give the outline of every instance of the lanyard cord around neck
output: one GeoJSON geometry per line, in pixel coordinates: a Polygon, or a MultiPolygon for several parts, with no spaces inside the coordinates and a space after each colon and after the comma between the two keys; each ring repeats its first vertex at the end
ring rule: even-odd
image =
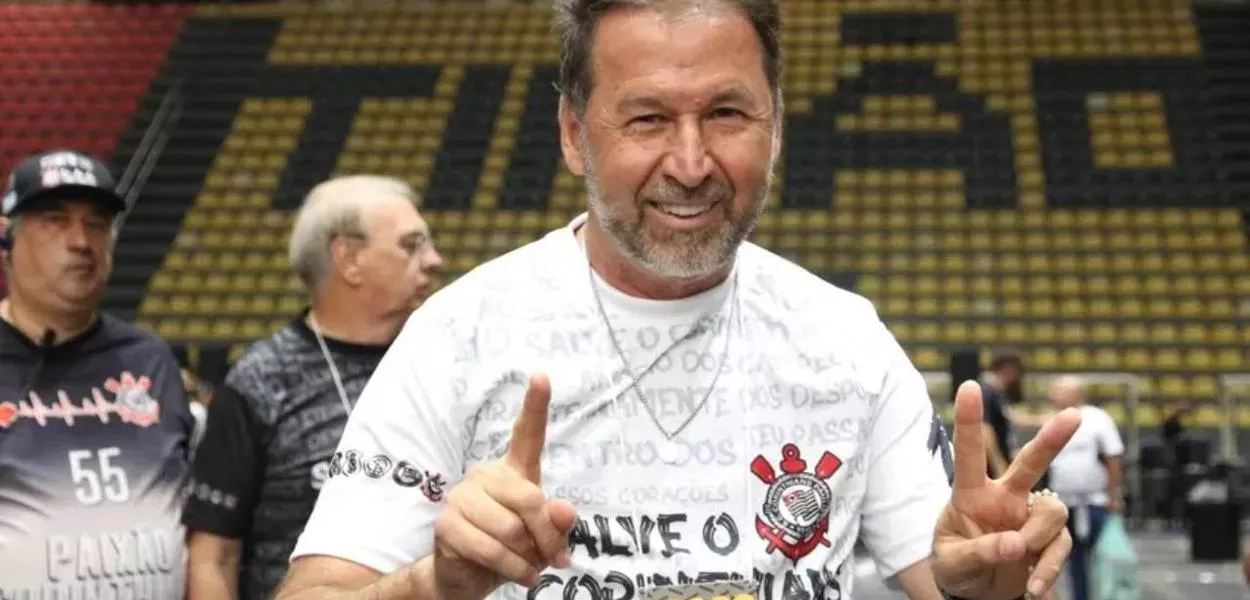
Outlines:
{"type": "Polygon", "coordinates": [[[352,407],[347,395],[336,364],[323,337],[318,324],[314,316],[310,313],[308,319],[309,325],[317,341],[323,356],[327,364],[340,401],[346,413],[350,415],[352,407]]]}

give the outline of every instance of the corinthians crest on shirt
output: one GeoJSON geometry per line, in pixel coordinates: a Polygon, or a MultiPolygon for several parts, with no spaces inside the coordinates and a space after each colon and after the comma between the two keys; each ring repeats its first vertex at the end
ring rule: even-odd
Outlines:
{"type": "Polygon", "coordinates": [[[824,452],[811,470],[796,444],[788,443],[781,448],[781,461],[776,465],[760,454],[751,463],[751,472],[768,486],[762,505],[762,514],[756,517],[756,532],[768,543],[767,553],[778,552],[796,562],[810,553],[819,545],[831,546],[826,536],[832,503],[832,491],[827,482],[842,466],[842,461],[832,453],[824,452]]]}

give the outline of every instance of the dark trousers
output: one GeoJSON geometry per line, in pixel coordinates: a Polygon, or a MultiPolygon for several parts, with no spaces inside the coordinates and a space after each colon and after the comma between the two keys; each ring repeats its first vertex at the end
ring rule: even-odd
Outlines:
{"type": "Polygon", "coordinates": [[[1075,523],[1077,508],[1069,506],[1068,528],[1073,540],[1073,547],[1068,560],[1069,571],[1072,587],[1072,600],[1090,600],[1090,578],[1092,551],[1107,519],[1108,513],[1106,507],[1090,505],[1086,509],[1089,515],[1089,525],[1088,536],[1084,538],[1078,537],[1075,523]]]}

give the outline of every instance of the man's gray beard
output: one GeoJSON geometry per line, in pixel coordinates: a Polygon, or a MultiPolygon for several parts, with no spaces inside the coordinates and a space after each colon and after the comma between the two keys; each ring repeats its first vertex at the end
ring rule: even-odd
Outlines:
{"type": "Polygon", "coordinates": [[[763,187],[757,191],[755,201],[746,213],[736,213],[732,206],[732,198],[723,201],[731,204],[723,208],[729,218],[713,227],[689,232],[666,232],[661,239],[653,238],[647,231],[642,207],[632,201],[625,206],[625,210],[613,209],[603,198],[590,155],[584,143],[582,153],[586,160],[585,180],[590,212],[594,214],[607,236],[622,254],[641,267],[664,278],[687,280],[708,276],[732,264],[738,249],[756,227],[772,182],[772,168],[763,187]],[[635,212],[636,220],[626,213],[629,209],[635,212]]]}

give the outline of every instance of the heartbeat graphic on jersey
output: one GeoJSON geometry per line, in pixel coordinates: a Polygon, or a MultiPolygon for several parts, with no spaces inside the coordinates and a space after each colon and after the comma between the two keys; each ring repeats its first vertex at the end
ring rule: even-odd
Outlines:
{"type": "Polygon", "coordinates": [[[90,397],[83,399],[81,404],[75,404],[64,390],[57,391],[57,402],[46,405],[37,393],[31,392],[27,401],[9,402],[0,402],[0,430],[7,429],[21,418],[33,419],[40,426],[45,428],[50,420],[59,420],[72,427],[76,418],[96,418],[102,423],[109,423],[114,415],[123,423],[146,428],[159,421],[159,404],[150,395],[152,380],[146,376],[135,378],[130,372],[123,372],[119,378],[109,378],[102,385],[105,390],[113,394],[114,400],[108,400],[100,388],[92,388],[90,397]]]}

